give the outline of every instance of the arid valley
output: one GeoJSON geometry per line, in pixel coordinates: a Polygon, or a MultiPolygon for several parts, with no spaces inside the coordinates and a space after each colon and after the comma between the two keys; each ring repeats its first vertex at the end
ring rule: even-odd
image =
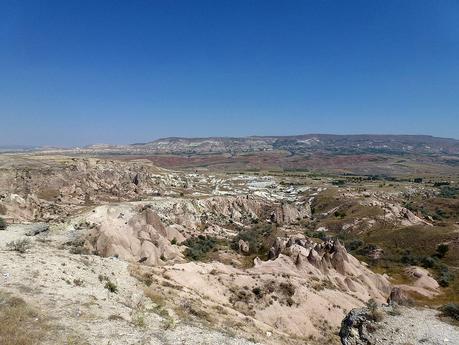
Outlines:
{"type": "Polygon", "coordinates": [[[310,136],[306,137],[166,139],[151,143],[117,147],[104,145],[65,149],[5,150],[0,156],[0,289],[0,344],[344,344],[459,344],[459,284],[459,140],[412,136],[310,136]]]}

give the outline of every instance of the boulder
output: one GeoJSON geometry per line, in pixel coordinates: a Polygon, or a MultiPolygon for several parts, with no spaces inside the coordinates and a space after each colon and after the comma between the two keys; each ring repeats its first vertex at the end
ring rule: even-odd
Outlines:
{"type": "Polygon", "coordinates": [[[249,244],[245,241],[241,239],[240,238],[238,245],[239,252],[243,253],[244,254],[248,254],[250,250],[249,244]]]}
{"type": "Polygon", "coordinates": [[[351,310],[343,320],[341,326],[339,334],[341,341],[342,345],[367,345],[371,344],[366,327],[370,319],[369,312],[367,308],[360,308],[351,310]]]}
{"type": "Polygon", "coordinates": [[[46,232],[49,230],[49,225],[44,223],[36,223],[38,224],[33,224],[29,230],[24,234],[27,236],[35,236],[41,233],[46,232]]]}
{"type": "Polygon", "coordinates": [[[402,289],[398,287],[394,287],[391,291],[390,295],[387,300],[388,305],[408,305],[410,304],[410,300],[406,293],[402,289]]]}

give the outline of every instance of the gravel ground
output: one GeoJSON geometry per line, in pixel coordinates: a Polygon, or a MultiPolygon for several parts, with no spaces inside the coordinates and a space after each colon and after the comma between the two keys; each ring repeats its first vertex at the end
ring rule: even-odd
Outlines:
{"type": "Polygon", "coordinates": [[[459,327],[450,324],[443,321],[438,318],[438,311],[432,309],[416,308],[400,308],[401,315],[393,316],[387,316],[383,321],[379,323],[377,329],[371,336],[375,344],[412,345],[422,344],[425,345],[441,345],[450,344],[459,345],[459,327]]]}

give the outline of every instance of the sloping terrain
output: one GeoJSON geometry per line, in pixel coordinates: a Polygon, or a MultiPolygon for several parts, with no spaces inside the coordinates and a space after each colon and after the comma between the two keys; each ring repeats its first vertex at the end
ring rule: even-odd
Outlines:
{"type": "MultiPolygon", "coordinates": [[[[66,234],[59,231],[37,237],[30,238],[30,248],[24,253],[4,250],[6,243],[23,239],[30,226],[17,225],[1,233],[0,240],[1,283],[0,291],[16,297],[20,296],[30,308],[40,311],[40,317],[47,320],[47,327],[41,331],[45,334],[36,335],[20,343],[25,345],[48,344],[98,344],[102,343],[119,344],[175,344],[179,343],[190,344],[215,343],[248,345],[253,343],[240,338],[235,334],[224,333],[212,330],[207,326],[193,324],[193,322],[181,322],[158,300],[149,298],[144,291],[144,286],[130,274],[129,263],[120,260],[92,255],[71,254],[62,244],[67,241],[66,234]]],[[[22,332],[24,324],[21,322],[16,325],[18,333],[22,332]]],[[[12,341],[6,344],[18,344],[12,341]]]]}

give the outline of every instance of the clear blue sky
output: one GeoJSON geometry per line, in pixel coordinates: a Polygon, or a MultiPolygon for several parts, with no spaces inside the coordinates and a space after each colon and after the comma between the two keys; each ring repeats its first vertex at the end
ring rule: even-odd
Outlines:
{"type": "Polygon", "coordinates": [[[459,1],[455,0],[309,1],[228,0],[145,1],[59,0],[14,1],[1,0],[0,9],[0,145],[32,144],[37,145],[80,145],[94,143],[124,143],[141,142],[167,136],[232,136],[312,133],[393,133],[426,134],[459,138],[459,1]]]}

